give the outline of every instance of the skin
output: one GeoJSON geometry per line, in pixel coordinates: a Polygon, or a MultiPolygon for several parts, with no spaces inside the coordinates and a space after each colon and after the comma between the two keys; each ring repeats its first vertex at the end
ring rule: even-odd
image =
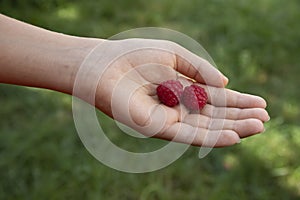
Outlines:
{"type": "Polygon", "coordinates": [[[200,146],[224,147],[239,143],[241,138],[247,137],[264,131],[263,123],[269,120],[269,116],[266,110],[266,101],[260,97],[226,89],[228,79],[220,72],[206,61],[175,43],[163,40],[136,39],[116,40],[112,41],[100,39],[69,36],[43,29],[0,15],[0,49],[0,82],[4,83],[49,89],[76,96],[93,105],[103,112],[117,120],[135,129],[147,137],[153,137],[200,146]],[[181,105],[170,108],[161,104],[156,97],[155,90],[159,83],[170,79],[178,79],[185,86],[195,82],[206,89],[209,97],[208,104],[199,112],[191,112],[181,105]],[[108,65],[102,66],[100,60],[120,49],[124,50],[126,53],[114,60],[108,65]],[[91,52],[99,56],[100,62],[96,66],[91,66],[84,62],[91,52]],[[76,93],[75,82],[80,70],[85,72],[86,77],[91,77],[80,83],[80,92],[76,93]],[[95,85],[95,91],[89,89],[95,85]],[[88,70],[89,66],[95,70],[88,70]]]}

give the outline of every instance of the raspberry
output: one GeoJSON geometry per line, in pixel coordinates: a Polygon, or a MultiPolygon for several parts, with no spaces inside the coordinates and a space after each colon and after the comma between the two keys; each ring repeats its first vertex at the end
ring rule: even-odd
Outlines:
{"type": "Polygon", "coordinates": [[[162,82],[156,89],[159,100],[164,104],[170,107],[172,107],[178,104],[181,97],[183,91],[183,87],[181,83],[179,81],[175,80],[167,80],[169,81],[162,82]]]}
{"type": "Polygon", "coordinates": [[[197,85],[193,84],[185,88],[183,92],[182,97],[181,99],[183,103],[189,110],[193,110],[195,111],[200,110],[206,105],[208,98],[207,94],[205,91],[205,89],[197,85]]]}

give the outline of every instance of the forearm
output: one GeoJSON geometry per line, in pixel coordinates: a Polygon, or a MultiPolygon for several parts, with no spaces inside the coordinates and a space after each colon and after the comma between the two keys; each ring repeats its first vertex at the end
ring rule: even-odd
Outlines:
{"type": "Polygon", "coordinates": [[[0,15],[0,71],[0,82],[5,83],[45,88],[71,94],[76,73],[86,55],[102,40],[76,37],[66,35],[46,30],[0,15]]]}

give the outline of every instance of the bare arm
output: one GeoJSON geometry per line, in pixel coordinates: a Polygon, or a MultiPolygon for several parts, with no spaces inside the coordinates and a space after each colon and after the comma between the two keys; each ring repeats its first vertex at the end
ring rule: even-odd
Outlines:
{"type": "Polygon", "coordinates": [[[50,31],[24,23],[0,14],[0,25],[1,29],[0,38],[0,47],[1,51],[0,58],[0,83],[6,83],[51,89],[70,94],[72,93],[72,87],[77,70],[87,53],[102,40],[76,37],[62,34],[50,31]]]}
{"type": "MultiPolygon", "coordinates": [[[[244,94],[224,88],[228,81],[226,77],[208,62],[178,45],[168,41],[158,40],[134,39],[114,41],[70,36],[46,30],[0,15],[0,83],[5,83],[51,89],[73,95],[74,83],[79,68],[87,71],[82,83],[82,91],[77,95],[110,116],[137,130],[145,135],[185,143],[190,143],[194,145],[217,146],[221,147],[235,144],[241,139],[264,131],[263,122],[270,119],[265,109],[266,105],[265,100],[257,96],[244,94]],[[179,106],[171,108],[161,104],[155,96],[155,89],[159,83],[167,79],[175,79],[177,72],[196,81],[208,90],[210,98],[206,107],[198,114],[192,113],[179,106]],[[85,58],[96,47],[105,47],[105,55],[94,54],[96,58],[106,59],[119,49],[129,51],[110,66],[95,65],[91,66],[81,65],[85,58]],[[94,83],[98,84],[95,96],[91,95],[91,87],[94,83]],[[103,68],[105,68],[100,80],[96,77],[103,68]],[[159,47],[150,49],[144,48],[148,46],[159,47]],[[158,132],[153,132],[157,127],[161,127],[158,132]],[[161,46],[168,51],[160,51],[161,46]],[[130,51],[131,48],[138,49],[138,51],[130,51]],[[120,87],[120,92],[113,94],[120,87]],[[147,87],[143,84],[147,82],[147,87]],[[205,141],[207,135],[209,139],[205,141]]],[[[190,85],[190,80],[182,77],[182,81],[190,85]]]]}

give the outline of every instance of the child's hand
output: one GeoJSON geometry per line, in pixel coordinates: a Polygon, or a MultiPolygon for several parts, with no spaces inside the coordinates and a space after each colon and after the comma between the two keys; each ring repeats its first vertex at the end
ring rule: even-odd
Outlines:
{"type": "Polygon", "coordinates": [[[115,49],[120,49],[125,53],[118,57],[109,66],[98,66],[102,71],[100,80],[97,87],[96,98],[96,106],[102,111],[119,121],[133,128],[146,136],[153,137],[200,146],[202,145],[219,147],[232,145],[239,142],[241,138],[265,131],[264,130],[263,122],[268,121],[269,117],[265,109],[266,105],[265,100],[260,97],[241,93],[224,88],[228,80],[214,67],[205,60],[195,55],[178,45],[171,42],[160,40],[134,39],[127,39],[129,40],[107,41],[105,46],[107,54],[119,52],[115,49]],[[209,98],[208,103],[199,113],[191,113],[184,106],[180,105],[171,108],[160,103],[156,95],[156,87],[164,80],[180,80],[184,86],[192,83],[192,79],[205,88],[209,98]]]}

